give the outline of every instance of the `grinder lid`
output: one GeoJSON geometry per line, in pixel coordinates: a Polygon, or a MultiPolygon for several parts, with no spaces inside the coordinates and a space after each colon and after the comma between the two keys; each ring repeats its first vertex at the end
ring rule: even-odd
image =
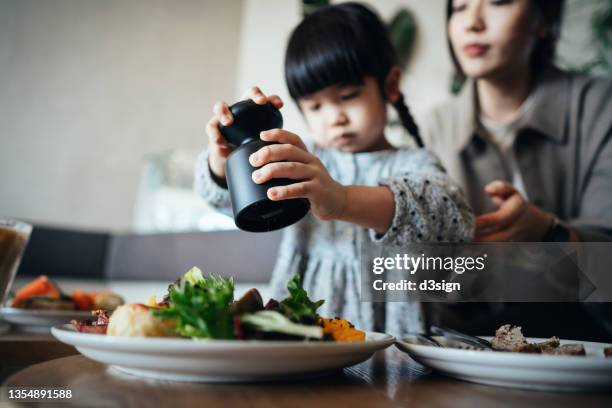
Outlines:
{"type": "Polygon", "coordinates": [[[281,113],[269,102],[263,105],[259,105],[250,99],[238,102],[229,107],[235,121],[231,125],[225,126],[220,124],[219,129],[226,140],[233,145],[237,146],[250,141],[259,139],[260,132],[271,129],[282,128],[283,122],[281,113]]]}

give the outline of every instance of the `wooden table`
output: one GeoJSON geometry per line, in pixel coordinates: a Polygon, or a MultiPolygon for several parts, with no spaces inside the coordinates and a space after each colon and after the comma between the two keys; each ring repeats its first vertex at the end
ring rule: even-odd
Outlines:
{"type": "Polygon", "coordinates": [[[79,356],[65,357],[31,366],[13,375],[2,385],[12,387],[51,387],[71,389],[74,394],[71,404],[75,406],[96,406],[101,407],[136,406],[173,407],[190,406],[213,407],[301,407],[316,408],[329,406],[374,407],[424,406],[431,407],[493,407],[497,406],[524,407],[612,407],[612,393],[554,393],[518,390],[467,383],[432,374],[393,346],[386,350],[379,352],[370,360],[333,375],[300,381],[250,384],[203,384],[171,382],[138,378],[121,373],[104,365],[79,356]]]}
{"type": "Polygon", "coordinates": [[[0,335],[0,384],[11,374],[31,365],[66,356],[78,354],[77,350],[72,346],[59,342],[49,333],[40,333],[22,332],[14,330],[6,334],[0,335]]]}

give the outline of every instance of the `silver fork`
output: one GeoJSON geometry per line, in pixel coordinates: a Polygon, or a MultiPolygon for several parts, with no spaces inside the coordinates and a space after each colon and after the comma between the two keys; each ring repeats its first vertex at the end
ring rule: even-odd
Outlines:
{"type": "Polygon", "coordinates": [[[469,335],[449,328],[438,326],[432,325],[430,329],[433,334],[468,345],[473,348],[478,349],[493,350],[490,342],[484,339],[474,336],[469,335]]]}

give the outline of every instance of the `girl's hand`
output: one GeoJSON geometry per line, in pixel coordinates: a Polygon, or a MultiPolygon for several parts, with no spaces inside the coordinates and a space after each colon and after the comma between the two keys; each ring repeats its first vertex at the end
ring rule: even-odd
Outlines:
{"type": "Polygon", "coordinates": [[[516,190],[512,184],[504,181],[496,180],[485,186],[485,190],[490,196],[493,202],[498,206],[497,210],[477,217],[475,241],[485,242],[504,241],[515,241],[519,242],[532,241],[542,241],[553,222],[554,216],[528,203],[522,195],[516,190]]]}
{"type": "Polygon", "coordinates": [[[261,133],[260,138],[265,141],[278,143],[263,147],[251,155],[249,160],[252,166],[261,168],[253,172],[253,179],[256,183],[260,184],[275,178],[287,178],[297,181],[292,184],[269,188],[267,192],[268,198],[275,201],[303,197],[309,200],[313,214],[321,220],[328,220],[340,218],[346,206],[347,198],[347,188],[331,178],[327,170],[318,158],[310,153],[299,136],[282,129],[272,129],[261,133]]]}
{"type": "MultiPolygon", "coordinates": [[[[206,131],[210,142],[209,153],[209,164],[212,171],[218,178],[225,178],[225,163],[228,157],[234,148],[223,137],[219,129],[219,122],[225,126],[230,125],[233,121],[233,117],[226,102],[220,101],[215,104],[213,108],[214,116],[207,122],[206,131]]],[[[262,105],[271,102],[278,110],[283,106],[283,102],[278,96],[274,95],[267,97],[258,87],[254,86],[249,89],[240,100],[252,99],[256,103],[262,105]]]]}

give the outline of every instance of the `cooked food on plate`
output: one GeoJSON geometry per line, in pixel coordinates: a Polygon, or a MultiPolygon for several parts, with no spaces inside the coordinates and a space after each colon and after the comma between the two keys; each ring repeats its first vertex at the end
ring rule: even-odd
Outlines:
{"type": "Polygon", "coordinates": [[[109,312],[102,310],[95,310],[91,312],[94,319],[84,321],[80,321],[72,320],[71,322],[79,332],[89,333],[106,334],[107,328],[109,321],[109,312]]]}
{"type": "Polygon", "coordinates": [[[240,299],[234,300],[234,279],[212,276],[204,277],[200,269],[195,266],[169,286],[168,292],[158,304],[151,300],[148,305],[138,304],[129,304],[118,307],[106,321],[97,315],[90,322],[73,322],[78,331],[85,332],[105,333],[110,336],[141,337],[184,337],[198,339],[277,340],[318,341],[336,341],[340,342],[365,340],[365,332],[357,329],[349,322],[338,317],[332,318],[324,318],[318,315],[317,309],[323,304],[324,300],[312,301],[305,290],[301,287],[299,276],[295,275],[286,285],[290,296],[280,301],[270,299],[265,305],[259,292],[255,289],[249,289],[240,299]]]}
{"type": "Polygon", "coordinates": [[[494,350],[527,353],[536,353],[554,355],[567,355],[586,356],[584,345],[578,343],[561,345],[559,339],[554,336],[543,342],[535,343],[529,343],[523,335],[520,326],[513,326],[506,324],[497,329],[495,337],[491,340],[491,344],[494,350]]]}
{"type": "Polygon", "coordinates": [[[72,311],[77,310],[81,311],[100,310],[112,311],[120,305],[124,303],[123,299],[118,295],[108,291],[100,292],[84,292],[80,290],[76,290],[70,295],[65,293],[59,288],[57,284],[44,275],[41,275],[33,281],[27,284],[16,292],[13,297],[9,302],[9,306],[16,308],[42,310],[67,310],[72,311]]]}
{"type": "Polygon", "coordinates": [[[497,329],[495,337],[491,341],[491,345],[494,350],[501,351],[506,351],[526,353],[541,353],[543,349],[550,349],[558,347],[560,343],[558,338],[553,336],[544,342],[538,343],[530,343],[527,341],[522,333],[522,328],[519,326],[511,326],[510,324],[506,324],[497,329]]]}
{"type": "Polygon", "coordinates": [[[108,322],[106,334],[113,336],[138,337],[163,337],[174,336],[175,330],[175,321],[163,319],[151,312],[154,308],[141,304],[127,304],[117,307],[108,322]]]}

